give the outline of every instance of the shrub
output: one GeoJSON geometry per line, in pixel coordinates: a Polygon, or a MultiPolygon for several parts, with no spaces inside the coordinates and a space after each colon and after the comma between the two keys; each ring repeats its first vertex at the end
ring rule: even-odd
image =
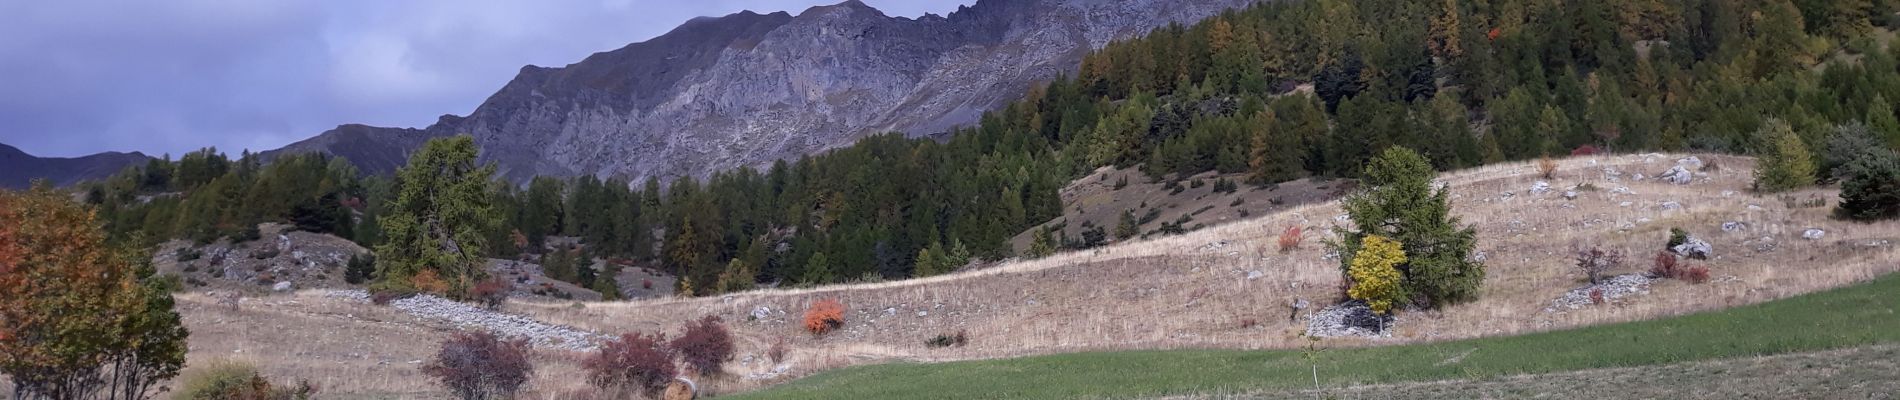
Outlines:
{"type": "Polygon", "coordinates": [[[822,335],[842,327],[844,323],[844,305],[836,299],[827,298],[818,300],[810,305],[804,316],[804,326],[811,334],[822,335]]]}
{"type": "Polygon", "coordinates": [[[789,348],[786,342],[783,338],[777,338],[767,351],[767,356],[775,364],[782,363],[789,354],[789,348]]]}
{"type": "Polygon", "coordinates": [[[1585,274],[1590,283],[1594,285],[1601,283],[1602,275],[1620,266],[1623,258],[1622,252],[1613,250],[1607,251],[1595,246],[1585,249],[1577,249],[1576,265],[1580,271],[1585,274]]]}
{"type": "Polygon", "coordinates": [[[301,381],[295,387],[279,387],[260,375],[254,367],[248,364],[229,362],[220,362],[207,367],[185,378],[179,391],[171,398],[181,400],[302,400],[310,398],[319,390],[308,381],[301,381]]]}
{"type": "Polygon", "coordinates": [[[1662,251],[1657,253],[1654,259],[1654,263],[1648,274],[1651,278],[1675,278],[1681,275],[1681,265],[1678,257],[1672,253],[1667,251],[1662,251]]]}
{"type": "Polygon", "coordinates": [[[1277,243],[1279,251],[1284,253],[1298,248],[1303,240],[1303,228],[1299,226],[1291,226],[1284,229],[1277,239],[1277,243]]]}
{"type": "Polygon", "coordinates": [[[504,340],[489,332],[478,331],[457,334],[446,340],[432,360],[421,369],[424,374],[432,377],[458,397],[464,400],[498,398],[511,398],[532,377],[534,367],[528,358],[530,346],[526,339],[504,340]]]}
{"type": "Polygon", "coordinates": [[[935,348],[950,347],[952,346],[961,347],[967,344],[967,331],[960,330],[954,333],[946,333],[940,334],[926,341],[927,347],[935,348]]]}
{"type": "Polygon", "coordinates": [[[424,269],[410,278],[410,285],[416,290],[428,293],[446,293],[449,289],[449,283],[440,278],[438,274],[432,269],[424,269]]]}
{"type": "Polygon", "coordinates": [[[1707,282],[1710,278],[1710,270],[1704,266],[1693,266],[1685,268],[1678,279],[1680,279],[1695,284],[1699,284],[1707,282]]]}
{"type": "Polygon", "coordinates": [[[1687,231],[1680,228],[1676,228],[1672,227],[1670,230],[1670,237],[1664,249],[1667,250],[1672,250],[1677,246],[1687,243],[1689,235],[1687,231]]]}
{"type": "Polygon", "coordinates": [[[1129,183],[1127,176],[1123,175],[1116,180],[1113,187],[1114,190],[1120,190],[1126,187],[1129,183]]]}
{"type": "Polygon", "coordinates": [[[734,340],[728,330],[723,326],[720,318],[709,315],[699,320],[686,324],[680,337],[670,342],[670,347],[680,355],[685,364],[701,375],[723,375],[723,363],[733,359],[735,352],[734,340]]]}
{"type": "Polygon", "coordinates": [[[1348,296],[1354,299],[1365,300],[1373,311],[1383,314],[1388,313],[1395,303],[1401,299],[1400,280],[1402,274],[1395,268],[1407,261],[1400,243],[1375,235],[1365,237],[1359,250],[1353,258],[1349,269],[1352,285],[1348,290],[1348,296]]]}
{"type": "Polygon", "coordinates": [[[478,283],[469,289],[468,298],[476,301],[485,307],[491,309],[498,309],[503,302],[508,298],[511,288],[509,284],[499,278],[492,278],[478,283]]]}
{"type": "Polygon", "coordinates": [[[1536,167],[1540,176],[1544,179],[1554,179],[1554,174],[1558,167],[1558,162],[1547,156],[1539,158],[1536,162],[1536,167]]]}
{"type": "Polygon", "coordinates": [[[626,333],[619,338],[605,342],[596,353],[583,361],[582,366],[588,373],[588,382],[597,388],[614,393],[626,393],[636,390],[649,396],[654,396],[664,389],[678,374],[673,362],[674,352],[665,346],[666,339],[663,334],[626,333]]]}
{"type": "Polygon", "coordinates": [[[1891,151],[1881,150],[1858,157],[1842,168],[1841,201],[1836,211],[1837,215],[1849,219],[1865,221],[1900,218],[1900,156],[1891,151]]]}
{"type": "Polygon", "coordinates": [[[1603,304],[1606,302],[1603,291],[1600,287],[1598,288],[1592,288],[1589,294],[1589,298],[1592,304],[1603,304]]]}

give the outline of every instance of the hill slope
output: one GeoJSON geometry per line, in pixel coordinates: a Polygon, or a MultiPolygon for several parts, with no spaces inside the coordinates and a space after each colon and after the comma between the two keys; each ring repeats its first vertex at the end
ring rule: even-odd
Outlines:
{"type": "Polygon", "coordinates": [[[139,152],[126,153],[114,152],[101,153],[75,158],[45,158],[33,156],[17,148],[0,143],[0,188],[9,188],[16,189],[29,187],[34,179],[45,179],[56,186],[69,184],[84,180],[102,178],[121,171],[124,167],[145,162],[151,158],[139,152]]]}
{"type": "Polygon", "coordinates": [[[975,121],[982,113],[1020,98],[1032,85],[1075,70],[1088,50],[1171,23],[1195,21],[1254,0],[984,0],[944,17],[895,18],[854,0],[835,5],[814,7],[799,14],[744,12],[717,18],[698,18],[654,39],[594,55],[565,67],[528,67],[466,117],[446,116],[425,129],[403,129],[347,125],[270,153],[322,151],[355,160],[366,172],[386,172],[398,165],[402,154],[430,137],[467,133],[476,137],[487,159],[498,162],[504,175],[519,182],[535,176],[616,175],[632,178],[697,176],[741,166],[755,166],[849,144],[865,134],[896,131],[923,136],[975,121]]]}

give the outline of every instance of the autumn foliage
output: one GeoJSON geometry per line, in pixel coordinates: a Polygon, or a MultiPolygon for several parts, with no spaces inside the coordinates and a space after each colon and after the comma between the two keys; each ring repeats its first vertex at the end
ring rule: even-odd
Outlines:
{"type": "Polygon", "coordinates": [[[673,360],[675,353],[667,346],[664,334],[645,334],[636,332],[623,334],[620,338],[605,342],[595,354],[584,360],[582,366],[587,371],[589,383],[602,390],[614,393],[626,393],[637,391],[651,397],[661,392],[678,375],[673,360]]]}
{"type": "Polygon", "coordinates": [[[1303,228],[1299,226],[1290,226],[1284,230],[1277,239],[1278,250],[1283,253],[1298,248],[1303,239],[1303,228]]]}
{"type": "Polygon", "coordinates": [[[733,338],[729,331],[723,326],[720,318],[708,315],[697,321],[693,321],[686,324],[681,335],[670,343],[671,348],[678,353],[686,365],[699,374],[708,376],[723,374],[723,363],[734,359],[735,347],[733,338]]]}
{"type": "Polygon", "coordinates": [[[825,334],[842,327],[844,323],[844,305],[836,299],[820,299],[810,305],[804,316],[804,326],[810,332],[817,335],[825,334]]]}
{"type": "Polygon", "coordinates": [[[445,341],[431,362],[423,367],[423,373],[433,378],[461,399],[511,398],[532,377],[534,368],[529,358],[530,344],[524,339],[506,340],[484,331],[457,334],[445,341]]]}
{"type": "Polygon", "coordinates": [[[1407,262],[1401,243],[1376,235],[1365,236],[1361,249],[1352,259],[1348,272],[1353,282],[1347,293],[1351,298],[1366,301],[1373,311],[1383,314],[1388,313],[1401,298],[1400,282],[1402,274],[1395,268],[1407,262]]]}
{"type": "Polygon", "coordinates": [[[144,399],[162,381],[177,375],[184,360],[186,331],[175,314],[170,294],[140,282],[151,273],[149,268],[141,268],[134,253],[111,247],[93,212],[59,193],[42,187],[23,193],[0,191],[0,372],[13,380],[15,395],[24,398],[55,398],[144,399]]]}

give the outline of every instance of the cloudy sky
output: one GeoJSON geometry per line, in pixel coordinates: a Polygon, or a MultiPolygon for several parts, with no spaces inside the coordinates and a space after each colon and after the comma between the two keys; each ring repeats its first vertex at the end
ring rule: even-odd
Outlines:
{"type": "MultiPolygon", "coordinates": [[[[272,149],[345,123],[408,127],[423,127],[445,113],[465,115],[525,65],[558,66],[661,34],[693,17],[726,15],[740,10],[801,12],[808,7],[842,0],[298,0],[0,1],[0,141],[40,156],[75,156],[104,151],[141,151],[152,155],[181,153],[212,145],[224,151],[272,149]]],[[[942,15],[975,0],[864,0],[889,15],[915,17],[927,12],[942,15]]]]}

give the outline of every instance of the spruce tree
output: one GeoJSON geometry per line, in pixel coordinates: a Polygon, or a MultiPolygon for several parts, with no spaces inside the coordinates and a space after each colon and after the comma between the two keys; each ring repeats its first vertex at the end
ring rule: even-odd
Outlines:
{"type": "Polygon", "coordinates": [[[1900,218],[1900,156],[1888,148],[1864,153],[1843,168],[1840,196],[1842,200],[1836,211],[1839,216],[1855,220],[1866,221],[1900,218]]]}
{"type": "Polygon", "coordinates": [[[1342,275],[1349,269],[1366,235],[1378,235],[1398,241],[1407,253],[1406,261],[1397,268],[1404,274],[1401,298],[1413,300],[1413,306],[1428,308],[1475,299],[1485,275],[1483,264],[1470,260],[1470,254],[1475,245],[1475,228],[1461,224],[1459,218],[1451,215],[1447,188],[1433,189],[1434,170],[1424,157],[1409,149],[1395,146],[1385,150],[1367,165],[1363,174],[1364,190],[1345,199],[1344,206],[1357,230],[1338,229],[1340,240],[1329,244],[1339,251],[1342,275]]]}

